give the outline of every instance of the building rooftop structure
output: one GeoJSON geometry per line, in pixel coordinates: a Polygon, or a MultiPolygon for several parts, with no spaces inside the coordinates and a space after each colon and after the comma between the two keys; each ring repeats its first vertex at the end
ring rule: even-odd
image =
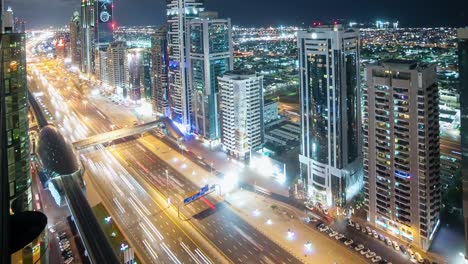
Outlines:
{"type": "Polygon", "coordinates": [[[50,172],[59,176],[73,174],[80,170],[79,162],[72,146],[64,138],[56,127],[48,125],[40,129],[38,147],[38,155],[42,163],[43,168],[50,172]]]}

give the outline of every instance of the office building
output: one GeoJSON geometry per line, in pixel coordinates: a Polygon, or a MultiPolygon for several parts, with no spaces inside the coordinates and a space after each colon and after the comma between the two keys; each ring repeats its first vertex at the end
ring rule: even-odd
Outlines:
{"type": "Polygon", "coordinates": [[[220,129],[219,112],[219,101],[218,81],[217,77],[222,76],[224,73],[233,69],[233,60],[232,31],[230,19],[218,19],[216,12],[201,12],[200,18],[192,19],[189,24],[189,55],[190,63],[189,76],[192,93],[192,120],[194,121],[192,131],[209,141],[219,140],[221,135],[220,129]]]}
{"type": "Polygon", "coordinates": [[[153,99],[152,73],[151,70],[152,66],[151,62],[151,50],[147,48],[143,49],[141,49],[142,63],[142,87],[143,85],[142,99],[144,99],[152,103],[153,99]]]}
{"type": "Polygon", "coordinates": [[[81,50],[82,59],[81,68],[82,72],[89,74],[95,74],[95,68],[94,52],[95,34],[94,32],[95,28],[95,16],[93,0],[83,0],[81,3],[80,15],[81,21],[81,33],[80,35],[82,52],[81,50]]]}
{"type": "Polygon", "coordinates": [[[77,65],[81,65],[81,53],[82,51],[80,35],[81,37],[81,25],[79,12],[75,11],[70,21],[70,57],[73,64],[77,65]]]}
{"type": "Polygon", "coordinates": [[[113,42],[113,29],[114,25],[113,18],[113,0],[95,0],[94,3],[94,15],[95,19],[94,34],[94,39],[93,48],[95,64],[94,73],[98,79],[106,83],[109,74],[106,66],[107,56],[107,49],[109,44],[113,42]]]}
{"type": "Polygon", "coordinates": [[[439,101],[436,70],[436,65],[419,63],[415,61],[397,60],[389,60],[370,66],[366,69],[367,87],[364,91],[364,162],[365,202],[369,223],[392,234],[425,251],[429,249],[439,224],[439,214],[441,206],[440,179],[439,118],[439,101]]]}
{"type": "Polygon", "coordinates": [[[129,82],[128,86],[129,92],[129,99],[134,102],[137,102],[141,100],[142,80],[143,68],[142,59],[142,55],[139,49],[128,50],[127,60],[128,64],[128,70],[129,82]]]}
{"type": "Polygon", "coordinates": [[[107,73],[108,71],[107,80],[108,84],[117,94],[121,95],[126,98],[128,94],[128,72],[127,51],[127,47],[125,42],[114,42],[108,45],[107,52],[107,73]]]}
{"type": "Polygon", "coordinates": [[[188,69],[190,68],[187,47],[188,43],[187,26],[191,19],[198,17],[199,13],[204,10],[202,0],[168,0],[167,5],[168,46],[169,66],[169,91],[171,112],[173,120],[181,125],[186,131],[190,131],[192,127],[191,117],[192,109],[191,98],[192,96],[189,81],[189,76],[188,69]]]}
{"type": "Polygon", "coordinates": [[[465,229],[465,245],[466,249],[465,256],[468,260],[468,188],[468,28],[460,28],[458,31],[458,47],[460,82],[460,98],[461,120],[461,129],[460,133],[461,137],[461,146],[462,154],[461,167],[463,182],[463,206],[465,229]]]}
{"type": "Polygon", "coordinates": [[[152,71],[153,98],[153,108],[158,115],[162,116],[167,117],[171,116],[170,112],[169,101],[168,86],[169,56],[168,58],[167,27],[161,27],[155,31],[151,41],[152,43],[151,55],[152,71]]]}
{"type": "Polygon", "coordinates": [[[307,191],[308,198],[325,206],[343,206],[362,188],[361,121],[360,101],[359,32],[353,29],[347,30],[340,24],[315,27],[298,33],[299,66],[301,87],[300,92],[301,116],[301,152],[299,156],[301,172],[307,191]]]}
{"type": "Polygon", "coordinates": [[[43,213],[30,212],[32,208],[32,199],[29,133],[28,106],[27,100],[28,94],[26,72],[25,34],[6,33],[0,35],[0,58],[2,67],[0,67],[0,99],[1,117],[0,126],[1,140],[0,145],[1,151],[0,160],[2,173],[0,177],[1,209],[1,242],[2,250],[1,263],[40,263],[47,263],[48,257],[48,243],[45,228],[47,220],[43,213]],[[21,234],[22,238],[13,237],[12,234],[21,234]],[[21,230],[28,230],[27,234],[21,230]]]}
{"type": "Polygon", "coordinates": [[[14,33],[14,15],[11,7],[8,7],[6,11],[3,12],[3,28],[4,32],[14,33]]]}
{"type": "Polygon", "coordinates": [[[221,141],[224,148],[230,155],[240,159],[249,159],[252,151],[261,147],[264,141],[263,108],[263,76],[259,75],[252,71],[243,70],[227,71],[223,76],[218,77],[220,98],[219,102],[221,123],[221,141]]]}

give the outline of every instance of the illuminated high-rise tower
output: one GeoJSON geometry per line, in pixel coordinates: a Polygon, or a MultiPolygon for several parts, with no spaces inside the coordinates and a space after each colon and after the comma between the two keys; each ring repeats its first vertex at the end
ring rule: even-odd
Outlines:
{"type": "Polygon", "coordinates": [[[458,31],[458,40],[459,38],[458,47],[460,82],[460,97],[461,119],[461,131],[462,163],[463,196],[463,205],[465,229],[465,245],[466,249],[465,256],[468,260],[468,28],[460,28],[458,31]]]}
{"type": "Polygon", "coordinates": [[[186,130],[191,130],[192,126],[191,117],[192,110],[190,85],[188,75],[189,63],[187,51],[188,40],[187,31],[188,23],[190,20],[199,16],[199,12],[203,11],[203,0],[167,0],[168,45],[169,65],[169,91],[172,115],[172,119],[184,126],[186,130]]]}
{"type": "Polygon", "coordinates": [[[82,27],[81,36],[81,45],[82,51],[81,53],[82,57],[81,70],[84,72],[89,74],[94,73],[95,64],[94,61],[94,33],[95,27],[94,4],[94,0],[82,0],[81,5],[81,15],[80,13],[81,21],[81,29],[82,27]]]}
{"type": "Polygon", "coordinates": [[[169,100],[168,91],[168,66],[169,64],[167,40],[167,27],[161,27],[155,31],[155,33],[152,39],[151,59],[152,61],[152,73],[153,99],[153,108],[158,114],[166,117],[170,116],[169,100]]]}
{"type": "Polygon", "coordinates": [[[75,11],[70,21],[70,51],[72,63],[76,65],[81,65],[81,38],[80,40],[81,28],[80,17],[79,12],[75,11]]]}
{"type": "Polygon", "coordinates": [[[232,42],[231,23],[230,19],[219,19],[216,12],[202,12],[200,18],[192,19],[189,24],[190,45],[189,49],[190,67],[189,71],[192,94],[193,95],[192,108],[193,131],[207,140],[217,140],[221,138],[219,109],[219,90],[217,77],[221,77],[224,73],[233,69],[233,51],[232,42]]]}
{"type": "Polygon", "coordinates": [[[114,25],[113,16],[113,0],[95,0],[94,4],[95,8],[94,10],[95,12],[95,40],[96,44],[103,44],[107,45],[113,41],[113,29],[114,25]]]}
{"type": "Polygon", "coordinates": [[[355,30],[345,30],[342,25],[331,25],[318,27],[298,33],[299,65],[301,86],[300,93],[302,136],[301,153],[299,157],[302,174],[305,179],[309,198],[328,206],[342,206],[354,196],[362,187],[361,131],[359,51],[359,32],[355,30]]]}
{"type": "Polygon", "coordinates": [[[363,149],[364,157],[365,205],[369,223],[396,236],[424,250],[428,250],[439,224],[439,214],[441,206],[440,179],[439,118],[439,98],[437,82],[436,65],[420,63],[416,61],[400,60],[387,60],[378,64],[372,65],[366,68],[367,86],[364,90],[364,145],[363,149]]]}

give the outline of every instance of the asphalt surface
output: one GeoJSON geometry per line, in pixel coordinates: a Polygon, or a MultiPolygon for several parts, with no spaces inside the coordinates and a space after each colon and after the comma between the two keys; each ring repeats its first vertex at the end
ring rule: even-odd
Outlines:
{"type": "MultiPolygon", "coordinates": [[[[190,221],[230,259],[235,263],[301,263],[301,262],[249,225],[239,217],[224,203],[216,204],[216,208],[213,209],[202,201],[198,200],[186,206],[181,206],[181,213],[190,218],[190,221]]],[[[150,151],[136,141],[130,141],[111,147],[113,153],[119,153],[120,157],[125,157],[125,161],[138,175],[133,176],[141,177],[149,181],[164,194],[168,194],[173,203],[178,203],[183,200],[188,192],[199,189],[198,187],[186,180],[184,176],[180,174],[150,151]],[[166,170],[168,170],[170,178],[167,186],[166,170]]],[[[120,158],[122,163],[124,158],[120,158]]]]}
{"type": "Polygon", "coordinates": [[[342,234],[351,239],[355,242],[359,244],[363,244],[365,248],[368,248],[372,251],[376,253],[376,255],[380,256],[390,262],[395,263],[411,263],[409,256],[404,254],[399,250],[398,251],[378,239],[368,235],[367,232],[363,233],[359,230],[354,227],[348,226],[346,222],[343,220],[334,222],[331,227],[336,231],[342,234]]]}
{"type": "Polygon", "coordinates": [[[100,196],[114,206],[118,210],[114,210],[113,217],[118,219],[119,224],[127,235],[133,247],[140,247],[139,252],[144,252],[144,255],[139,257],[147,263],[204,263],[202,255],[206,257],[212,264],[213,258],[209,256],[198,246],[193,241],[180,227],[175,224],[174,220],[165,213],[166,208],[157,205],[146,192],[126,170],[104,149],[100,147],[100,150],[89,153],[85,162],[95,182],[96,187],[100,189],[100,196]]]}

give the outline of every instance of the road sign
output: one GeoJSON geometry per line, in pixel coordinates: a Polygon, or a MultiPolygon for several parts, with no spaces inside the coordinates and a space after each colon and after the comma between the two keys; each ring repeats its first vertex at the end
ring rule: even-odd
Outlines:
{"type": "Polygon", "coordinates": [[[210,193],[214,190],[213,186],[210,187],[207,183],[207,185],[203,186],[198,192],[192,193],[187,197],[184,200],[184,205],[186,205],[210,193]]]}

